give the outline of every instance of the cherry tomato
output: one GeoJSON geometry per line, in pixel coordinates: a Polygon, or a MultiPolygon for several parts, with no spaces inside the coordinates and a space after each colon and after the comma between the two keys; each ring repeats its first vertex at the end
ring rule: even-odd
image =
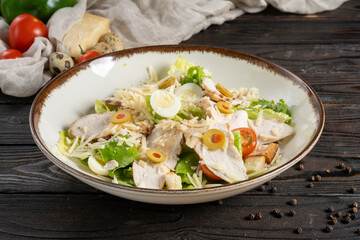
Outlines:
{"type": "Polygon", "coordinates": [[[4,51],[0,54],[0,60],[5,59],[11,59],[22,58],[23,56],[21,52],[15,49],[8,49],[4,51]]]}
{"type": "Polygon", "coordinates": [[[79,57],[78,61],[77,62],[77,63],[81,63],[82,62],[93,58],[101,55],[100,53],[92,50],[88,51],[79,57]]]}
{"type": "Polygon", "coordinates": [[[202,171],[205,175],[211,179],[216,180],[222,180],[221,178],[216,175],[204,164],[199,164],[202,171]]]}
{"type": "Polygon", "coordinates": [[[37,18],[32,15],[28,14],[21,14],[14,19],[11,23],[8,36],[11,48],[16,49],[22,52],[27,51],[33,43],[36,37],[43,37],[48,38],[48,31],[46,25],[41,21],[37,18]]]}
{"type": "Polygon", "coordinates": [[[252,129],[248,128],[240,128],[232,130],[232,132],[239,131],[240,131],[241,138],[242,154],[244,156],[246,156],[253,152],[255,149],[257,144],[257,140],[255,132],[252,129]]]}

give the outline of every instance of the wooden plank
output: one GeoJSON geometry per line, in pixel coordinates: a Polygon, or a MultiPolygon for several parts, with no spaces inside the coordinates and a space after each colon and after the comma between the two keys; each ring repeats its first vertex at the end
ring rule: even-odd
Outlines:
{"type": "Polygon", "coordinates": [[[308,197],[296,196],[299,203],[295,206],[291,206],[286,203],[292,198],[288,196],[275,196],[271,197],[242,195],[223,200],[222,205],[214,203],[208,203],[192,205],[172,206],[145,204],[101,194],[54,195],[46,194],[30,194],[26,195],[18,194],[0,194],[0,239],[27,239],[31,238],[42,239],[164,239],[237,239],[241,237],[247,239],[253,239],[310,238],[330,238],[355,239],[360,236],[355,232],[359,225],[360,219],[356,218],[348,224],[339,222],[334,227],[334,232],[328,233],[323,231],[329,221],[328,216],[331,214],[324,211],[328,206],[333,206],[336,211],[341,211],[344,216],[349,210],[349,205],[354,201],[360,201],[359,197],[308,197]],[[279,208],[285,214],[292,210],[296,210],[296,215],[292,217],[286,216],[278,219],[269,213],[275,208],[279,208]],[[262,213],[262,220],[245,220],[248,214],[257,212],[262,213]],[[299,235],[293,232],[298,227],[303,227],[303,233],[299,235]]]}

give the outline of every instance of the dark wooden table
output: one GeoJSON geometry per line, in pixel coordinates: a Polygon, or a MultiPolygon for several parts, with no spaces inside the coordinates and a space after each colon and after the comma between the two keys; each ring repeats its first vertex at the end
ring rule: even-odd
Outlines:
{"type": "Polygon", "coordinates": [[[257,14],[247,14],[235,20],[219,26],[213,26],[194,36],[183,44],[202,44],[234,49],[257,55],[284,66],[308,81],[318,93],[325,107],[326,113],[326,122],[324,132],[314,149],[301,161],[304,166],[302,171],[296,169],[298,165],[287,171],[266,185],[264,191],[257,189],[222,201],[193,205],[171,206],[146,204],[118,198],[93,189],[70,176],[53,165],[36,146],[30,134],[28,115],[33,98],[15,98],[0,94],[0,239],[240,239],[285,239],[294,238],[319,239],[323,238],[344,239],[360,239],[360,234],[356,232],[360,225],[360,213],[349,223],[344,222],[344,216],[351,210],[350,205],[355,201],[360,202],[360,19],[360,1],[353,0],[345,4],[335,11],[306,16],[282,13],[272,8],[257,14]],[[334,212],[340,211],[342,215],[333,227],[333,232],[328,233],[324,230],[329,223],[329,213],[324,210],[333,205],[334,212]],[[315,181],[312,188],[307,187],[310,175],[321,175],[321,181],[315,181]],[[258,212],[262,213],[262,220],[246,220],[247,215],[258,212]],[[281,219],[270,214],[274,208],[278,208],[285,214],[281,219]],[[343,162],[351,171],[337,168],[339,162],[343,162]],[[295,207],[287,204],[293,197],[299,202],[295,207]],[[295,210],[296,215],[292,217],[285,215],[291,210],[295,210]],[[294,232],[298,226],[304,230],[300,235],[294,232]],[[274,186],[277,190],[274,194],[270,191],[274,186]],[[351,194],[351,187],[359,189],[351,194]]]}

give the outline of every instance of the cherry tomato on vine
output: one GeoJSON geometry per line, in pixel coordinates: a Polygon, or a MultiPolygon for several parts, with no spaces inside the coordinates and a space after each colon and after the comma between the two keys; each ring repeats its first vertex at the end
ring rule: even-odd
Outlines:
{"type": "Polygon", "coordinates": [[[21,52],[15,49],[8,49],[4,51],[0,54],[0,60],[7,59],[11,59],[22,58],[23,56],[21,52]]]}
{"type": "Polygon", "coordinates": [[[28,14],[21,14],[12,21],[10,25],[8,37],[11,48],[19,50],[20,52],[24,52],[28,50],[33,43],[36,37],[43,37],[48,38],[48,30],[45,24],[37,18],[32,15],[28,14]]]}
{"type": "Polygon", "coordinates": [[[240,131],[241,139],[242,152],[243,156],[246,156],[253,152],[255,149],[257,144],[257,140],[255,132],[252,129],[248,128],[240,128],[232,130],[232,132],[239,131],[240,131]]]}
{"type": "Polygon", "coordinates": [[[222,180],[221,178],[216,175],[204,164],[199,164],[202,171],[205,175],[211,179],[216,180],[222,180]]]}
{"type": "Polygon", "coordinates": [[[93,58],[101,55],[100,53],[92,50],[91,50],[89,51],[88,51],[80,56],[77,62],[77,63],[81,63],[82,62],[93,58]]]}

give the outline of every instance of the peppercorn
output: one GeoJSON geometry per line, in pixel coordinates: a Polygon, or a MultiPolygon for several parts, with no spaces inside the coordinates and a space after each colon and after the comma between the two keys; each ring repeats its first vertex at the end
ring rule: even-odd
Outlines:
{"type": "Polygon", "coordinates": [[[359,210],[355,207],[353,207],[351,211],[353,212],[351,213],[357,213],[358,211],[359,210]]]}
{"type": "Polygon", "coordinates": [[[261,191],[265,191],[265,189],[266,189],[264,185],[261,185],[258,190],[261,191]]]}
{"type": "Polygon", "coordinates": [[[351,222],[351,216],[346,216],[344,220],[344,224],[345,222],[347,224],[351,222]]]}
{"type": "Polygon", "coordinates": [[[347,171],[345,172],[350,174],[352,172],[352,168],[351,167],[347,167],[345,171],[347,171]]]}
{"type": "Polygon", "coordinates": [[[254,220],[255,219],[255,215],[252,213],[248,215],[247,219],[250,220],[254,220]]]}
{"type": "Polygon", "coordinates": [[[338,166],[337,167],[338,169],[342,169],[345,168],[345,164],[343,162],[339,162],[338,166]]]}
{"type": "Polygon", "coordinates": [[[329,206],[327,210],[325,211],[331,213],[332,211],[333,213],[334,209],[332,206],[329,206]]]}
{"type": "Polygon", "coordinates": [[[256,213],[255,216],[256,221],[257,220],[262,219],[262,214],[260,213],[256,213]]]}
{"type": "Polygon", "coordinates": [[[291,217],[296,215],[296,212],[294,210],[290,210],[288,214],[288,216],[290,216],[291,217]]]}
{"type": "Polygon", "coordinates": [[[314,184],[310,182],[307,186],[309,188],[313,188],[314,186],[314,184]]]}
{"type": "Polygon", "coordinates": [[[303,164],[299,164],[297,168],[297,170],[301,171],[304,170],[304,165],[303,164]]]}
{"type": "Polygon", "coordinates": [[[331,226],[326,226],[325,231],[328,232],[328,233],[333,231],[333,227],[331,226]]]}
{"type": "Polygon", "coordinates": [[[339,211],[337,211],[335,215],[337,217],[341,217],[342,213],[339,211]]]}
{"type": "Polygon", "coordinates": [[[334,225],[337,224],[337,220],[338,219],[334,218],[330,221],[330,224],[334,225]]]}
{"type": "Polygon", "coordinates": [[[351,206],[354,207],[358,208],[356,207],[358,207],[358,203],[354,201],[351,206]]]}
{"type": "Polygon", "coordinates": [[[273,209],[271,213],[275,215],[279,213],[281,211],[277,208],[276,208],[274,209],[273,209]]]}
{"type": "Polygon", "coordinates": [[[272,181],[271,183],[271,180],[267,182],[266,181],[265,185],[271,185],[272,181]]]}
{"type": "Polygon", "coordinates": [[[221,199],[217,201],[218,206],[219,205],[223,205],[223,201],[221,199]]]}
{"type": "Polygon", "coordinates": [[[356,232],[359,234],[360,234],[360,228],[358,228],[356,232]]]}
{"type": "Polygon", "coordinates": [[[313,181],[315,181],[315,176],[310,176],[308,180],[312,182],[313,181]]]}
{"type": "Polygon", "coordinates": [[[271,193],[275,193],[277,190],[277,188],[275,187],[273,187],[270,189],[271,193]]]}
{"type": "Polygon", "coordinates": [[[355,193],[356,192],[356,188],[355,187],[351,187],[349,190],[350,193],[355,193]]]}
{"type": "Polygon", "coordinates": [[[297,205],[297,199],[291,199],[289,203],[289,204],[293,206],[297,205]]]}
{"type": "Polygon", "coordinates": [[[321,176],[320,175],[316,175],[315,178],[316,181],[320,181],[321,180],[321,176]]]}
{"type": "Polygon", "coordinates": [[[295,229],[295,233],[300,234],[304,231],[303,230],[301,227],[299,227],[295,229]]]}
{"type": "Polygon", "coordinates": [[[356,218],[356,214],[354,213],[355,214],[351,214],[351,219],[355,219],[356,218]]]}
{"type": "Polygon", "coordinates": [[[327,168],[326,173],[330,174],[328,173],[331,173],[331,171],[332,170],[328,169],[327,168]]]}
{"type": "Polygon", "coordinates": [[[332,214],[328,217],[332,220],[337,219],[337,217],[333,214],[332,214]]]}

